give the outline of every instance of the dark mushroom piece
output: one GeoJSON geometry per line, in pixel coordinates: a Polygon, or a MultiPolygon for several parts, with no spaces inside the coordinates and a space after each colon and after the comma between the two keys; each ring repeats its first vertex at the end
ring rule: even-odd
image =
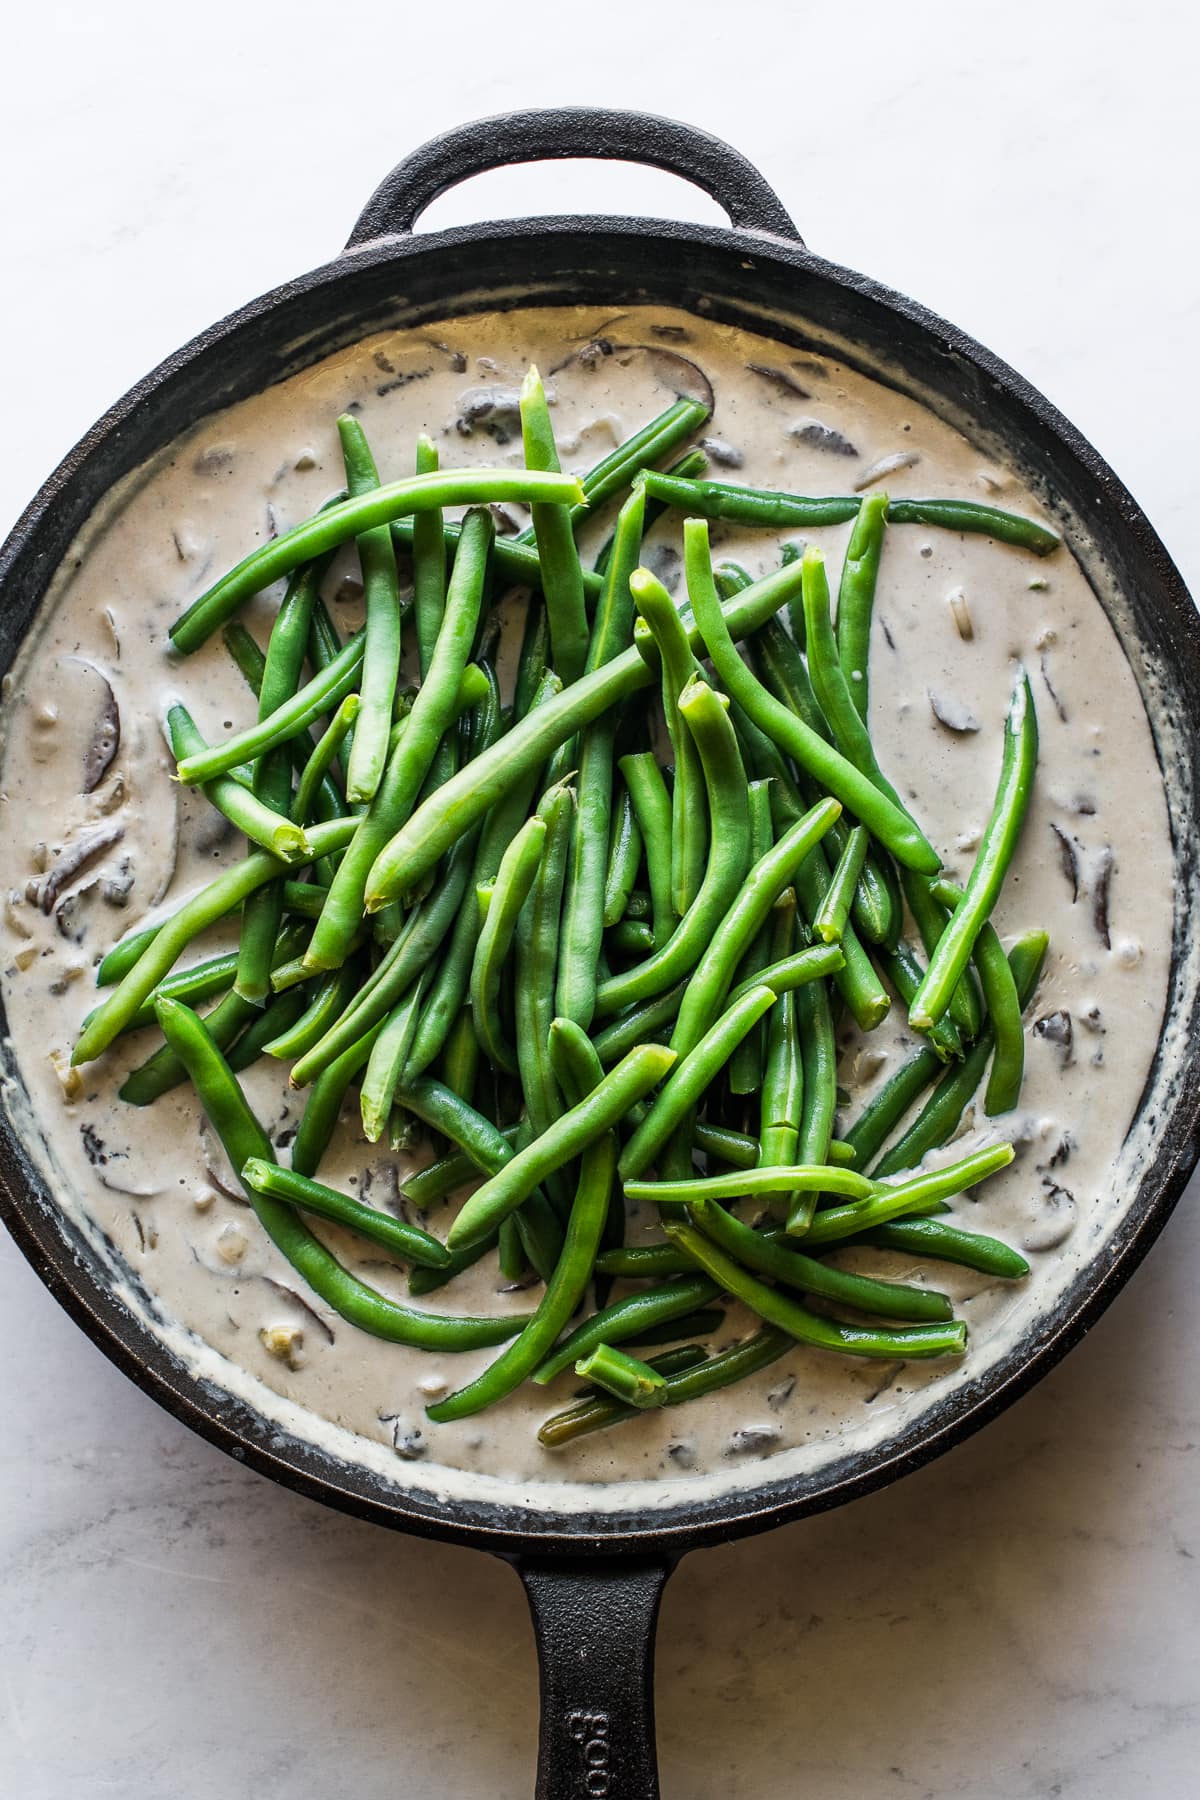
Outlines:
{"type": "Polygon", "coordinates": [[[1050,827],[1058,843],[1061,869],[1072,890],[1072,903],[1077,902],[1079,886],[1079,868],[1078,859],[1073,841],[1052,821],[1050,827]]]}
{"type": "Polygon", "coordinates": [[[50,916],[65,886],[92,861],[124,838],[124,826],[114,823],[96,828],[64,846],[57,860],[37,890],[37,902],[45,915],[50,916]]]}
{"type": "Polygon", "coordinates": [[[1110,916],[1110,889],[1115,860],[1112,848],[1106,845],[1099,854],[1091,884],[1092,916],[1095,928],[1106,949],[1111,949],[1110,916]]]}

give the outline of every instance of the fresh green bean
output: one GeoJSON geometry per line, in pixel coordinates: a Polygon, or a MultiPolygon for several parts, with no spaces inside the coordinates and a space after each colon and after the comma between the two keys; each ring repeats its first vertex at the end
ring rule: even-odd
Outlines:
{"type": "Polygon", "coordinates": [[[519,915],[537,875],[547,839],[547,822],[534,814],[518,832],[504,853],[475,950],[470,983],[473,1024],[482,1049],[493,1065],[513,1074],[518,1070],[517,1054],[506,1040],[500,1017],[500,989],[503,970],[511,951],[519,915]]]}
{"type": "Polygon", "coordinates": [[[341,1192],[255,1156],[247,1162],[239,1174],[243,1184],[257,1193],[335,1222],[385,1248],[405,1260],[432,1267],[445,1267],[451,1260],[443,1245],[428,1233],[341,1192]]]}
{"type": "Polygon", "coordinates": [[[766,986],[756,986],[734,1005],[719,1015],[703,1034],[681,1054],[653,1104],[622,1151],[618,1166],[623,1181],[639,1175],[652,1161],[725,1064],[735,1046],[776,1001],[775,993],[766,986]]]}
{"type": "MultiPolygon", "coordinates": [[[[987,1025],[959,1065],[948,1070],[908,1130],[877,1162],[872,1173],[878,1176],[890,1175],[919,1164],[928,1151],[947,1142],[953,1135],[965,1109],[980,1084],[995,1042],[991,1026],[987,1025]]],[[[1049,943],[1044,932],[1031,932],[1017,940],[1008,956],[1023,1011],[1027,1007],[1035,990],[1049,943]]]]}
{"type": "Polygon", "coordinates": [[[709,857],[702,886],[687,914],[666,944],[636,966],[601,983],[597,991],[597,1012],[606,1017],[669,987],[695,968],[713,932],[741,888],[749,863],[749,830],[745,804],[746,778],[725,699],[701,680],[694,680],[679,700],[679,711],[694,736],[701,759],[711,820],[709,857]]]}
{"type": "Polygon", "coordinates": [[[425,985],[420,977],[390,1012],[373,1044],[360,1089],[360,1108],[364,1135],[369,1143],[377,1143],[391,1117],[394,1097],[401,1078],[416,1029],[425,985]]]}
{"type": "Polygon", "coordinates": [[[331,972],[317,982],[309,1004],[290,1029],[264,1045],[266,1053],[277,1058],[291,1060],[301,1056],[319,1040],[350,1004],[361,982],[362,971],[349,961],[339,969],[331,972]]]}
{"type": "Polygon", "coordinates": [[[330,664],[265,719],[213,746],[200,745],[180,759],[176,775],[185,785],[208,784],[244,762],[252,762],[305,731],[321,715],[332,712],[357,684],[365,644],[361,633],[356,635],[330,664]]]}
{"type": "MultiPolygon", "coordinates": [[[[381,852],[368,880],[367,901],[371,911],[411,886],[439,861],[449,845],[530,769],[541,769],[550,755],[590,721],[654,680],[637,649],[633,647],[582,679],[515,726],[497,745],[483,754],[426,800],[381,852]]],[[[730,601],[722,613],[733,636],[748,634],[776,611],[799,580],[794,570],[776,570],[730,601]]],[[[693,648],[701,641],[696,631],[693,648]]]]}
{"type": "MultiPolygon", "coordinates": [[[[856,517],[862,503],[858,496],[801,497],[784,492],[754,489],[713,481],[687,482],[649,471],[638,477],[648,494],[694,515],[731,520],[736,523],[775,528],[809,528],[844,523],[856,517]]],[[[893,524],[920,523],[962,532],[979,533],[1047,556],[1063,542],[1059,534],[1044,524],[985,504],[942,499],[891,499],[888,517],[893,524]]]]}
{"type": "MultiPolygon", "coordinates": [[[[495,879],[503,854],[527,815],[539,774],[535,771],[515,783],[483,821],[471,876],[430,993],[410,1056],[409,1072],[413,1077],[431,1065],[438,1056],[468,994],[471,969],[482,920],[476,897],[477,886],[495,879]]],[[[562,689],[554,673],[546,670],[538,686],[530,711],[562,689]]]]}
{"type": "Polygon", "coordinates": [[[837,611],[837,650],[855,708],[865,722],[868,716],[869,694],[869,651],[872,616],[889,506],[887,494],[866,495],[859,508],[845,556],[839,588],[837,611]]]}
{"type": "MultiPolygon", "coordinates": [[[[607,1211],[616,1158],[616,1143],[610,1130],[592,1139],[585,1151],[563,1250],[535,1314],[512,1345],[477,1380],[427,1409],[428,1416],[437,1423],[467,1417],[506,1396],[538,1366],[579,1304],[590,1277],[607,1211]]],[[[518,1153],[508,1168],[515,1168],[525,1152],[518,1153]]]]}
{"type": "Polygon", "coordinates": [[[678,709],[679,699],[701,671],[690,645],[687,631],[667,590],[649,570],[642,568],[631,574],[630,585],[642,629],[656,652],[661,680],[663,711],[674,758],[671,843],[672,861],[672,905],[675,913],[682,918],[694,900],[703,881],[708,843],[708,813],[704,801],[704,777],[697,746],[678,709]]]}
{"type": "MultiPolygon", "coordinates": [[[[401,1307],[352,1276],[313,1235],[291,1207],[243,1183],[248,1198],[267,1235],[315,1293],[345,1319],[372,1335],[424,1348],[449,1351],[474,1349],[503,1341],[524,1326],[520,1315],[498,1318],[447,1318],[401,1307]]],[[[166,1001],[159,1004],[159,1022],[169,1042],[182,1059],[208,1117],[235,1170],[243,1170],[252,1159],[274,1163],[271,1143],[247,1104],[238,1083],[199,1018],[177,1002],[166,1001]]]]}
{"type": "Polygon", "coordinates": [[[759,1163],[764,1166],[795,1164],[805,1092],[802,1050],[799,1035],[794,991],[783,995],[768,1024],[760,1099],[759,1163]]]}
{"type": "Polygon", "coordinates": [[[627,785],[622,782],[610,833],[609,854],[604,888],[602,922],[605,928],[617,924],[624,915],[633,893],[642,859],[643,845],[642,834],[627,785]]]}
{"type": "Polygon", "coordinates": [[[575,1373],[583,1379],[607,1391],[620,1401],[641,1411],[661,1406],[666,1399],[665,1378],[648,1364],[617,1348],[602,1343],[575,1364],[575,1373]]]}
{"type": "MultiPolygon", "coordinates": [[[[490,564],[492,576],[508,586],[526,586],[540,590],[541,572],[538,554],[532,543],[527,543],[517,536],[497,537],[493,547],[490,564]]],[[[410,550],[414,547],[416,517],[393,520],[390,527],[394,543],[402,549],[410,550]]],[[[447,521],[444,527],[444,540],[447,559],[451,568],[456,557],[461,535],[460,523],[447,521]]],[[[584,569],[582,576],[585,597],[593,602],[602,590],[602,575],[584,569]]]]}
{"type": "MultiPolygon", "coordinates": [[[[605,870],[611,823],[614,748],[618,720],[615,713],[594,721],[581,732],[577,784],[577,802],[566,876],[557,971],[556,1004],[560,1016],[572,1018],[585,1029],[590,1025],[595,1006],[596,970],[604,929],[605,870]]],[[[628,642],[633,610],[630,582],[640,555],[645,497],[638,491],[623,505],[618,519],[615,546],[593,624],[585,666],[589,673],[608,664],[628,642]]]]}
{"type": "Polygon", "coordinates": [[[549,1032],[549,1056],[556,1080],[568,1106],[578,1105],[599,1085],[604,1075],[604,1069],[590,1039],[574,1021],[559,1016],[553,1020],[549,1032]]]}
{"type": "Polygon", "coordinates": [[[347,1092],[354,1078],[366,1064],[382,1026],[382,1020],[325,1066],[311,1086],[292,1147],[291,1167],[304,1175],[314,1177],[333,1137],[347,1092]]]}
{"type": "MultiPolygon", "coordinates": [[[[699,1346],[682,1346],[650,1361],[666,1377],[666,1406],[671,1406],[704,1396],[760,1371],[795,1347],[789,1335],[768,1328],[729,1350],[708,1358],[699,1346]]],[[[538,1438],[547,1448],[560,1448],[581,1436],[643,1415],[607,1395],[581,1402],[547,1419],[539,1429],[538,1438]]]]}
{"type": "MultiPolygon", "coordinates": [[[[747,790],[747,810],[749,819],[751,872],[774,847],[775,837],[769,779],[750,780],[747,790]]],[[[731,1093],[741,1095],[758,1092],[762,1081],[765,1028],[761,1023],[750,1031],[734,1051],[728,1066],[727,1081],[731,1093]]],[[[746,991],[757,982],[762,965],[770,957],[770,933],[768,923],[764,922],[753,935],[738,960],[733,979],[739,990],[746,991]]],[[[750,584],[748,575],[733,591],[750,584]]]]}
{"type": "Polygon", "coordinates": [[[916,1052],[890,1076],[864,1107],[846,1133],[844,1141],[854,1149],[857,1164],[864,1167],[870,1162],[889,1134],[919,1095],[936,1080],[945,1067],[943,1059],[929,1046],[916,1052]]]}
{"type": "MultiPolygon", "coordinates": [[[[904,865],[932,874],[938,871],[941,861],[905,811],[897,806],[841,754],[810,729],[757,681],[738,655],[712,579],[706,521],[690,518],[685,524],[685,567],[693,610],[719,680],[755,723],[863,822],[904,865]]],[[[791,568],[778,572],[789,588],[798,580],[791,568]]],[[[744,604],[752,589],[730,605],[744,604]]],[[[809,553],[796,567],[803,571],[809,553]]]]}
{"type": "Polygon", "coordinates": [[[847,925],[852,899],[866,856],[869,840],[864,828],[858,825],[851,832],[839,857],[824,898],[813,923],[816,934],[825,944],[840,943],[847,925]]]}
{"type": "MultiPolygon", "coordinates": [[[[444,1085],[466,1102],[473,1103],[482,1054],[475,1028],[470,1005],[463,1007],[447,1034],[440,1061],[441,1075],[444,1085]]],[[[412,1069],[411,1054],[406,1072],[406,1079],[412,1082],[421,1071],[412,1069]]]]}
{"type": "MultiPolygon", "coordinates": [[[[295,1061],[290,1078],[293,1086],[303,1086],[368,1027],[372,1027],[388,1013],[436,957],[456,915],[469,878],[474,854],[473,836],[460,841],[448,859],[443,881],[421,902],[410,910],[400,934],[348,1007],[317,1042],[295,1061]]],[[[346,945],[347,956],[357,944],[359,926],[346,945]]]]}
{"type": "MultiPolygon", "coordinates": [[[[160,926],[107,999],[86,1022],[72,1053],[73,1066],[95,1059],[124,1030],[194,937],[242,902],[257,887],[281,873],[286,865],[264,851],[258,851],[217,878],[160,926]]],[[[309,837],[313,855],[320,856],[345,846],[354,829],[354,819],[321,822],[310,828],[309,837]]]]}
{"type": "Polygon", "coordinates": [[[767,1232],[754,1230],[711,1201],[692,1207],[694,1221],[703,1232],[740,1264],[790,1287],[860,1311],[912,1322],[938,1322],[952,1320],[953,1310],[948,1296],[935,1290],[886,1281],[840,1269],[780,1244],[778,1228],[767,1232]]]}
{"type": "Polygon", "coordinates": [[[747,872],[740,892],[714,930],[690,978],[670,1045],[681,1055],[686,1055],[707,1029],[724,1004],[739,962],[767,920],[772,907],[792,881],[799,866],[832,825],[841,810],[837,802],[829,799],[815,807],[790,829],[747,872]]]}
{"type": "MultiPolygon", "coordinates": [[[[686,396],[682,396],[647,425],[617,446],[613,452],[582,477],[585,500],[570,507],[572,525],[575,529],[605,502],[630,484],[639,471],[666,456],[709,417],[709,406],[686,396]]],[[[533,542],[533,528],[521,533],[518,542],[533,542]]]]}
{"type": "Polygon", "coordinates": [[[1006,1143],[980,1150],[951,1165],[909,1179],[893,1186],[875,1182],[871,1196],[851,1205],[826,1208],[816,1214],[804,1235],[805,1247],[834,1242],[913,1212],[930,1211],[939,1203],[963,1191],[1013,1162],[1013,1147],[1006,1143]]]}
{"type": "Polygon", "coordinates": [[[733,1296],[749,1306],[761,1319],[788,1333],[799,1342],[838,1353],[880,1359],[921,1359],[964,1352],[966,1342],[966,1324],[960,1321],[920,1324],[890,1328],[841,1324],[807,1310],[778,1289],[766,1287],[694,1227],[670,1223],[665,1227],[672,1241],[733,1296]]]}
{"type": "MultiPolygon", "coordinates": [[[[469,514],[448,590],[443,622],[425,681],[388,760],[382,781],[336,873],[308,952],[314,970],[338,966],[362,915],[368,874],[379,852],[406,819],[426,777],[441,740],[457,712],[459,690],[477,628],[494,528],[489,513],[476,511],[469,514]]],[[[457,777],[453,777],[429,798],[446,792],[457,777]]]]}
{"type": "Polygon", "coordinates": [[[582,497],[582,488],[574,478],[552,473],[491,468],[424,474],[385,485],[330,506],[255,550],[197,600],[179,618],[169,632],[175,649],[186,655],[199,648],[247,599],[296,567],[377,526],[383,525],[400,516],[450,506],[512,501],[569,505],[582,497]]]}
{"type": "MultiPolygon", "coordinates": [[[[534,500],[532,507],[533,532],[541,571],[541,585],[549,618],[553,664],[565,684],[571,683],[582,674],[589,647],[582,573],[567,504],[534,500]]],[[[536,367],[530,365],[521,387],[520,404],[525,461],[527,469],[557,473],[560,465],[543,385],[536,367]]]]}
{"type": "Polygon", "coordinates": [[[475,1242],[525,1199],[532,1189],[570,1161],[616,1125],[633,1102],[641,1098],[662,1079],[676,1060],[674,1053],[661,1046],[643,1045],[630,1052],[583,1102],[563,1113],[553,1124],[466,1201],[447,1238],[450,1249],[475,1242]]]}
{"type": "Polygon", "coordinates": [[[710,1301],[717,1291],[716,1285],[704,1276],[694,1276],[628,1296],[601,1309],[584,1321],[547,1355],[534,1372],[532,1378],[536,1385],[545,1385],[602,1342],[618,1343],[633,1340],[646,1341],[643,1334],[666,1323],[680,1319],[710,1301]]]}
{"type": "Polygon", "coordinates": [[[361,703],[358,694],[351,693],[342,700],[304,767],[292,801],[291,816],[302,825],[309,823],[313,813],[316,796],[325,786],[330,766],[337,757],[357,717],[361,703]]]}
{"type": "MultiPolygon", "coordinates": [[[[206,798],[251,840],[281,859],[292,863],[310,860],[311,852],[304,830],[245,787],[231,775],[225,774],[202,784],[206,798]]],[[[204,747],[204,741],[186,708],[177,702],[168,709],[167,729],[172,751],[178,765],[204,747]]]]}
{"type": "Polygon", "coordinates": [[[673,933],[676,923],[673,900],[673,834],[672,805],[661,770],[651,751],[628,754],[620,759],[619,767],[630,795],[643,842],[652,907],[652,919],[656,950],[663,948],[673,933]]]}
{"type": "Polygon", "coordinates": [[[826,1164],[792,1165],[750,1168],[723,1174],[668,1181],[627,1180],[624,1185],[627,1199],[665,1205],[711,1200],[737,1199],[805,1190],[822,1191],[849,1196],[856,1201],[868,1202],[876,1198],[881,1185],[852,1169],[826,1164]]]}
{"type": "MultiPolygon", "coordinates": [[[[948,919],[948,912],[934,896],[932,882],[905,869],[900,876],[901,886],[917,928],[927,957],[932,955],[945,930],[948,919]]],[[[953,990],[947,1011],[940,1024],[952,1022],[962,1040],[968,1043],[974,1041],[982,1027],[983,1015],[979,995],[972,975],[965,971],[953,990]]]]}
{"type": "MultiPolygon", "coordinates": [[[[401,634],[398,573],[390,531],[386,523],[360,533],[356,541],[362,573],[366,617],[361,684],[362,709],[355,729],[347,776],[347,797],[351,804],[368,803],[378,788],[387,758],[394,696],[400,667],[401,634]]],[[[336,420],[351,498],[369,494],[380,487],[378,472],[360,421],[348,413],[336,420]]]]}
{"type": "Polygon", "coordinates": [[[554,990],[560,934],[561,908],[575,804],[573,788],[559,784],[542,797],[537,812],[546,824],[546,842],[540,868],[517,921],[514,1002],[516,1049],[522,1088],[530,1122],[538,1136],[545,1132],[562,1110],[549,1054],[549,1032],[554,1013],[554,990]]]}
{"type": "MultiPolygon", "coordinates": [[[[888,1013],[892,1001],[851,925],[842,939],[843,963],[834,978],[839,992],[863,1032],[873,1030],[888,1013]]],[[[744,714],[735,701],[731,710],[757,776],[770,779],[772,808],[777,829],[783,830],[803,817],[806,807],[778,747],[744,714]]],[[[806,919],[816,918],[831,875],[823,845],[819,844],[796,872],[795,884],[801,909],[806,919]]],[[[831,828],[830,842],[836,837],[841,820],[831,828]]]]}
{"type": "MultiPolygon", "coordinates": [[[[118,1091],[118,1097],[126,1103],[138,1106],[150,1105],[163,1094],[172,1090],[187,1078],[183,1063],[169,1043],[163,1043],[147,1059],[128,1074],[118,1091]]],[[[206,1016],[205,1025],[215,1044],[231,1058],[231,1047],[244,1027],[253,1019],[265,1016],[252,1002],[230,991],[206,1016]]]]}
{"type": "MultiPolygon", "coordinates": [[[[309,564],[292,576],[272,627],[258,692],[258,715],[260,722],[293,696],[300,684],[312,616],[324,566],[309,564]]],[[[283,911],[282,883],[273,881],[259,889],[244,902],[235,990],[258,1006],[265,1006],[271,991],[270,980],[274,947],[283,911]]],[[[275,749],[258,760],[254,768],[253,793],[256,800],[275,813],[289,816],[302,832],[307,819],[291,809],[291,766],[293,750],[306,748],[293,743],[275,749]]]]}
{"type": "MultiPolygon", "coordinates": [[[[1023,1079],[1024,1042],[1020,1002],[1012,972],[998,935],[990,921],[984,921],[975,940],[972,956],[980,981],[995,1042],[995,1046],[985,1098],[985,1114],[993,1116],[1012,1110],[1018,1103],[1023,1079]]],[[[962,902],[963,890],[947,880],[934,884],[934,899],[952,909],[962,902]]]]}
{"type": "Polygon", "coordinates": [[[686,990],[687,982],[683,981],[667,991],[623,1012],[591,1040],[604,1066],[610,1065],[639,1043],[655,1040],[673,1020],[686,990]]]}
{"type": "Polygon", "coordinates": [[[1016,848],[1030,800],[1038,752],[1038,732],[1036,712],[1028,678],[1022,669],[1014,688],[1006,721],[1001,774],[992,814],[985,829],[962,899],[932,954],[923,981],[910,1006],[910,1020],[916,1029],[929,1030],[943,1014],[962,975],[981,927],[992,910],[1016,848]]]}
{"type": "MultiPolygon", "coordinates": [[[[440,507],[414,516],[412,525],[413,604],[421,679],[426,677],[442,621],[446,589],[446,548],[444,518],[440,507]]],[[[437,447],[425,433],[417,438],[415,471],[418,475],[435,473],[440,467],[437,447]]]]}
{"type": "MultiPolygon", "coordinates": [[[[226,1052],[226,1058],[233,1073],[238,1074],[250,1067],[263,1055],[268,1042],[291,1027],[305,1010],[305,996],[301,989],[293,989],[273,998],[265,1008],[256,1009],[246,1028],[226,1052]]],[[[204,1021],[212,1030],[212,1014],[204,1021]]]]}
{"type": "MultiPolygon", "coordinates": [[[[405,1199],[423,1210],[427,1210],[460,1187],[477,1179],[480,1165],[464,1151],[456,1149],[451,1153],[442,1157],[406,1178],[402,1190],[405,1199]]],[[[502,1129],[499,1135],[511,1146],[519,1127],[514,1124],[502,1129]]]]}
{"type": "Polygon", "coordinates": [[[851,1244],[867,1244],[911,1254],[924,1255],[965,1266],[1002,1279],[1018,1279],[1029,1273],[1029,1263],[1016,1250],[989,1236],[959,1229],[940,1219],[922,1217],[894,1221],[846,1241],[851,1244]]]}
{"type": "MultiPolygon", "coordinates": [[[[894,948],[878,947],[875,952],[875,961],[902,1000],[909,1006],[918,990],[925,972],[916,953],[906,940],[900,938],[894,948]]],[[[948,1014],[926,1033],[931,1047],[943,1063],[963,1058],[965,1049],[957,1024],[948,1014]]]]}

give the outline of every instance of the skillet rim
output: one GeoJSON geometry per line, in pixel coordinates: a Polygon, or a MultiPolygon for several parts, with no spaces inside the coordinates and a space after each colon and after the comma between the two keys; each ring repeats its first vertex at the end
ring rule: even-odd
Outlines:
{"type": "MultiPolygon", "coordinates": [[[[1166,1115],[1137,1196],[1102,1250],[1103,1267],[1086,1269],[1026,1338],[988,1372],[921,1414],[913,1426],[866,1457],[850,1457],[810,1475],[783,1476],[712,1499],[687,1500],[669,1509],[547,1513],[485,1501],[440,1501],[324,1455],[299,1439],[277,1448],[283,1433],[243,1403],[192,1376],[96,1278],[37,1191],[7,1113],[0,1128],[0,1216],[43,1284],[111,1361],[170,1413],[231,1456],[297,1492],[372,1522],[512,1556],[675,1556],[690,1548],[768,1529],[875,1491],[962,1442],[1031,1388],[1082,1338],[1128,1280],[1163,1229],[1200,1155],[1200,1077],[1188,1077],[1166,1115]]],[[[47,574],[38,569],[38,541],[54,508],[84,504],[73,489],[119,440],[139,409],[182,378],[202,370],[224,345],[313,296],[370,275],[413,258],[457,260],[515,239],[532,244],[616,241],[627,261],[605,271],[614,283],[637,286],[628,258],[649,241],[729,256],[744,271],[767,263],[852,293],[930,337],[939,355],[965,363],[1026,420],[1025,441],[1039,434],[1097,487],[1112,541],[1151,571],[1164,611],[1162,633],[1200,685],[1200,620],[1184,583],[1141,508],[1098,452],[1030,383],[969,336],[901,293],[813,254],[797,241],[753,231],[651,219],[560,216],[495,222],[375,239],[252,300],[177,349],[115,403],[72,449],[25,509],[0,553],[0,590],[11,579],[35,582],[27,629],[62,557],[54,557],[47,574]]],[[[237,396],[227,396],[195,411],[162,442],[237,396]]],[[[309,340],[302,361],[312,363],[335,346],[309,340]]],[[[73,536],[113,484],[111,478],[75,521],[73,536]]],[[[444,301],[422,316],[453,316],[465,306],[444,301]]],[[[555,301],[529,292],[508,297],[510,305],[555,301]]],[[[376,328],[374,320],[359,321],[360,336],[376,328]]],[[[283,377],[282,366],[261,387],[283,377]]]]}

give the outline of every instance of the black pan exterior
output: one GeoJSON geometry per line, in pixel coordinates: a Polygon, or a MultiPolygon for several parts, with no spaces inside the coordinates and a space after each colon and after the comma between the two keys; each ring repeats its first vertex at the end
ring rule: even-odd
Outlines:
{"type": "MultiPolygon", "coordinates": [[[[669,305],[773,335],[790,345],[828,347],[915,394],[1015,460],[1048,507],[1081,525],[1132,613],[1133,625],[1116,621],[1140,681],[1159,684],[1168,716],[1187,722],[1167,785],[1176,850],[1178,920],[1186,920],[1197,886],[1195,798],[1200,791],[1200,625],[1181,579],[1140,509],[1101,458],[1043,398],[988,352],[911,301],[809,254],[797,241],[751,231],[613,218],[556,218],[370,239],[343,257],[255,301],[167,360],[96,425],[40,491],[0,553],[0,669],[8,669],[51,577],[75,534],[110,488],[200,417],[243,398],[377,329],[526,304],[669,305]]],[[[1156,1148],[1122,1221],[1093,1265],[1007,1360],[930,1409],[888,1444],[804,1475],[779,1479],[765,1463],[758,1487],[653,1512],[538,1514],[517,1506],[443,1501],[325,1457],[219,1390],[196,1381],[108,1290],[91,1249],[65,1226],[7,1119],[0,1121],[0,1214],[53,1295],[118,1366],[169,1411],[234,1457],[296,1490],[378,1523],[476,1545],[502,1554],[664,1556],[827,1508],[883,1485],[939,1454],[984,1424],[1051,1368],[1100,1315],[1153,1244],[1197,1160],[1200,1072],[1186,1071],[1155,1123],[1156,1148]]],[[[1177,954],[1169,1009],[1190,1039],[1200,1030],[1200,1001],[1177,954]]]]}

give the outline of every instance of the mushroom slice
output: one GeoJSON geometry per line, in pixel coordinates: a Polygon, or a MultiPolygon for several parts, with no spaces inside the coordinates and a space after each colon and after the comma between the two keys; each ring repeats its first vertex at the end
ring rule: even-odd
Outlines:
{"type": "Polygon", "coordinates": [[[746,366],[750,372],[760,377],[763,381],[789,396],[805,399],[811,399],[813,395],[795,377],[790,371],[775,366],[750,362],[746,366]]]}
{"type": "Polygon", "coordinates": [[[802,444],[837,456],[855,458],[859,453],[855,445],[836,429],[814,418],[805,418],[797,421],[788,428],[788,435],[802,444]]]}
{"type": "Polygon", "coordinates": [[[80,654],[61,657],[55,683],[60,731],[60,755],[79,756],[81,772],[81,793],[90,794],[101,784],[117,756],[121,742],[121,716],[115,694],[108,677],[98,665],[80,654]],[[82,678],[74,671],[84,671],[82,678]]]}
{"type": "Polygon", "coordinates": [[[124,837],[124,826],[114,823],[94,828],[64,846],[58,858],[37,891],[37,901],[43,913],[49,916],[64,888],[85,866],[124,837]]]}
{"type": "Polygon", "coordinates": [[[552,369],[551,374],[557,374],[575,365],[588,372],[606,357],[613,357],[621,367],[628,367],[642,358],[649,373],[677,397],[695,400],[712,413],[715,401],[712,384],[704,370],[693,360],[663,345],[623,344],[604,338],[594,338],[552,369]]]}
{"type": "Polygon", "coordinates": [[[980,729],[978,722],[967,708],[952,698],[941,694],[930,687],[927,692],[933,714],[937,721],[948,730],[957,734],[968,734],[976,732],[980,729]]]}
{"type": "Polygon", "coordinates": [[[912,451],[899,451],[880,458],[861,473],[854,483],[855,491],[861,492],[877,482],[896,472],[915,466],[920,460],[919,453],[912,451]]]}

